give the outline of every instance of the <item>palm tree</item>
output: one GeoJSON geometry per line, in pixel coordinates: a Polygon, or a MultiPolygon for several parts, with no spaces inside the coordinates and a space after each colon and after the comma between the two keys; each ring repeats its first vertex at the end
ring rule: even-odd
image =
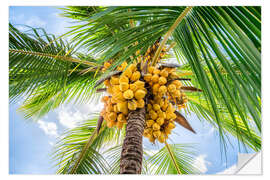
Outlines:
{"type": "MultiPolygon", "coordinates": [[[[39,118],[62,104],[71,102],[84,103],[102,95],[102,82],[111,76],[111,72],[125,61],[131,64],[136,60],[136,53],[139,49],[142,55],[159,40],[161,44],[153,53],[150,63],[155,65],[160,57],[161,50],[165,47],[170,50],[165,60],[175,57],[179,65],[176,71],[183,76],[188,98],[187,107],[185,111],[178,112],[175,121],[189,130],[193,131],[183,114],[193,113],[199,118],[212,124],[218,131],[222,145],[226,148],[226,136],[230,134],[236,137],[240,143],[256,151],[261,149],[261,60],[260,56],[261,44],[261,7],[250,7],[69,7],[63,8],[63,16],[70,18],[77,22],[65,36],[70,35],[72,43],[65,42],[59,37],[57,38],[40,29],[31,29],[31,32],[23,33],[10,24],[9,42],[9,56],[10,98],[12,103],[22,96],[27,97],[20,109],[24,114],[26,118],[39,118]],[[104,63],[110,60],[112,64],[106,72],[102,71],[104,63]]],[[[56,146],[54,157],[59,167],[58,173],[84,174],[89,173],[130,173],[177,174],[198,173],[198,169],[192,166],[193,153],[190,145],[165,143],[164,147],[152,156],[143,148],[142,137],[144,130],[146,107],[129,112],[126,128],[119,130],[107,127],[99,113],[94,119],[89,119],[64,134],[56,146]]]]}

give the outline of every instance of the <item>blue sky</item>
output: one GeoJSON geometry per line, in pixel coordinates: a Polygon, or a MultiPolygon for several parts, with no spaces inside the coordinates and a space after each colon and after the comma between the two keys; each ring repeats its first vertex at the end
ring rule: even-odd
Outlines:
{"type": "MultiPolygon", "coordinates": [[[[50,158],[56,138],[66,129],[74,127],[76,123],[90,116],[93,112],[98,111],[102,108],[102,104],[92,103],[76,106],[66,105],[57,109],[46,116],[34,122],[23,118],[22,114],[16,111],[23,99],[17,103],[10,105],[9,115],[10,117],[10,125],[9,130],[10,134],[9,145],[9,170],[10,174],[52,174],[56,171],[50,158]]],[[[194,116],[191,115],[188,119],[197,134],[193,134],[182,127],[178,125],[174,131],[173,135],[170,136],[171,142],[176,143],[190,143],[194,144],[197,154],[194,164],[201,168],[203,173],[212,174],[223,172],[228,173],[230,169],[234,168],[237,161],[238,148],[236,139],[230,136],[228,136],[233,146],[228,145],[227,152],[227,162],[221,154],[220,144],[218,132],[207,123],[199,120],[194,116]]],[[[55,7],[21,7],[10,7],[10,22],[15,25],[22,24],[28,25],[34,27],[42,27],[49,33],[60,35],[67,31],[67,27],[71,25],[71,20],[58,16],[60,10],[55,7]]],[[[155,150],[161,147],[153,146],[144,139],[145,147],[155,150]]],[[[22,30],[25,28],[17,26],[22,30]]]]}

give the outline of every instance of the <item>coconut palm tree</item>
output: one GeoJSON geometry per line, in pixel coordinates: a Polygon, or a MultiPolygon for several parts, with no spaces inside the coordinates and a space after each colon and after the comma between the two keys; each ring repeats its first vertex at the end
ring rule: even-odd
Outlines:
{"type": "MultiPolygon", "coordinates": [[[[260,7],[205,7],[69,7],[63,8],[63,16],[73,19],[76,23],[65,36],[70,36],[70,42],[63,41],[61,37],[50,36],[43,29],[33,29],[24,33],[20,31],[10,24],[9,41],[9,55],[10,99],[13,103],[22,96],[27,97],[20,109],[24,114],[26,118],[39,118],[63,104],[72,102],[79,103],[86,103],[103,95],[102,91],[104,79],[110,77],[115,68],[125,61],[131,64],[136,60],[136,53],[139,49],[142,55],[159,40],[160,44],[153,53],[150,63],[154,65],[158,62],[162,49],[166,47],[169,53],[162,61],[170,61],[174,60],[180,65],[176,71],[182,74],[187,93],[188,101],[186,110],[178,113],[175,121],[189,130],[193,131],[184,115],[193,113],[203,121],[207,121],[218,130],[221,142],[226,149],[227,134],[235,136],[240,144],[247,146],[255,151],[259,151],[261,147],[261,60],[260,56],[261,46],[261,18],[260,7]],[[107,71],[103,72],[104,63],[110,60],[112,64],[107,71]]],[[[77,127],[66,132],[59,141],[55,148],[54,158],[59,166],[58,173],[84,174],[91,173],[128,173],[179,174],[198,173],[198,169],[192,166],[193,153],[190,145],[168,143],[154,155],[149,154],[143,146],[142,139],[144,128],[146,107],[129,112],[126,127],[119,130],[107,127],[102,117],[97,114],[95,118],[87,120],[77,127]]]]}

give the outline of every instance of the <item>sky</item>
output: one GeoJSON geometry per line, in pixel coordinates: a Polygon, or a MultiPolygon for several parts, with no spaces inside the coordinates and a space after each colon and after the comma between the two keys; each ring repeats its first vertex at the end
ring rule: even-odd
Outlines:
{"type": "MultiPolygon", "coordinates": [[[[103,106],[101,103],[95,102],[76,106],[72,104],[62,106],[40,119],[34,121],[23,118],[23,114],[17,111],[23,100],[23,98],[14,104],[10,104],[9,111],[9,174],[54,174],[56,170],[51,159],[51,155],[53,150],[53,146],[57,138],[66,130],[75,127],[78,122],[88,118],[92,113],[100,111],[103,106]]],[[[236,167],[237,157],[239,150],[237,146],[237,141],[233,136],[228,136],[232,145],[227,147],[227,160],[222,153],[218,133],[209,123],[200,120],[193,115],[187,117],[196,134],[190,132],[179,125],[173,130],[169,143],[190,143],[194,145],[197,155],[194,161],[194,165],[200,168],[202,173],[209,174],[223,173],[227,174],[232,172],[236,167]]],[[[67,27],[72,25],[71,20],[59,16],[60,10],[55,7],[40,7],[42,6],[28,7],[21,6],[16,7],[12,6],[9,10],[9,18],[10,22],[21,30],[26,30],[21,24],[37,28],[42,27],[49,33],[60,35],[68,31],[67,27]]],[[[162,147],[152,145],[144,138],[144,145],[154,152],[162,147]]],[[[248,152],[252,152],[250,149],[248,152]]]]}

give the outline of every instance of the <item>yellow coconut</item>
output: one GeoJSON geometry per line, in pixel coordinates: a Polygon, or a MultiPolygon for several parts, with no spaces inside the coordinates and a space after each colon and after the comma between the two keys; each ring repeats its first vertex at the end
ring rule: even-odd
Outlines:
{"type": "Polygon", "coordinates": [[[111,101],[112,104],[116,104],[118,101],[115,96],[112,96],[111,101]]]}
{"type": "Polygon", "coordinates": [[[119,85],[121,91],[123,92],[129,89],[129,84],[127,83],[120,83],[120,87],[119,85]]]}
{"type": "Polygon", "coordinates": [[[175,124],[172,122],[170,122],[167,126],[167,128],[172,129],[176,128],[175,127],[175,124]]]}
{"type": "Polygon", "coordinates": [[[147,104],[147,109],[148,111],[152,110],[152,105],[151,104],[147,104]]]}
{"type": "Polygon", "coordinates": [[[175,110],[175,109],[171,103],[170,102],[167,108],[166,112],[174,112],[175,110]]]}
{"type": "Polygon", "coordinates": [[[117,121],[121,122],[125,122],[126,120],[125,115],[121,113],[119,115],[118,113],[117,120],[117,121]]]}
{"type": "Polygon", "coordinates": [[[151,120],[146,120],[146,126],[148,127],[152,127],[152,126],[155,122],[156,121],[149,119],[151,120]]]}
{"type": "Polygon", "coordinates": [[[138,101],[137,99],[137,107],[139,108],[143,108],[145,105],[145,103],[143,99],[139,99],[138,101]]]}
{"type": "Polygon", "coordinates": [[[143,136],[147,138],[148,138],[152,135],[151,134],[144,132],[143,131],[143,136]]]}
{"type": "Polygon", "coordinates": [[[115,109],[113,111],[117,113],[118,112],[117,107],[117,105],[113,105],[113,109],[115,109]]]}
{"type": "Polygon", "coordinates": [[[163,132],[162,131],[159,137],[158,136],[158,140],[160,143],[164,143],[165,141],[165,137],[163,132]]]}
{"type": "Polygon", "coordinates": [[[179,80],[175,80],[171,83],[175,84],[176,88],[179,89],[182,85],[182,84],[179,80]]]}
{"type": "Polygon", "coordinates": [[[161,87],[160,85],[158,92],[162,95],[164,95],[167,91],[167,87],[163,85],[161,87]]]}
{"type": "Polygon", "coordinates": [[[119,83],[119,78],[116,76],[112,76],[110,80],[110,84],[114,85],[118,85],[119,83]]]}
{"type": "Polygon", "coordinates": [[[166,135],[172,134],[171,133],[171,129],[167,127],[165,127],[164,131],[166,135]]]}
{"type": "Polygon", "coordinates": [[[145,133],[152,134],[153,131],[152,128],[145,128],[144,131],[145,133]]]}
{"type": "Polygon", "coordinates": [[[145,83],[142,81],[138,80],[134,83],[138,89],[140,89],[144,88],[145,83]]]}
{"type": "Polygon", "coordinates": [[[163,117],[159,117],[156,121],[156,124],[157,122],[160,126],[164,124],[164,118],[163,117]]]}
{"type": "Polygon", "coordinates": [[[126,61],[124,61],[118,68],[117,66],[117,70],[122,71],[126,68],[127,64],[128,65],[126,61]]]}
{"type": "Polygon", "coordinates": [[[112,105],[108,105],[107,107],[106,105],[106,112],[108,113],[113,111],[113,106],[112,105]]]}
{"type": "Polygon", "coordinates": [[[163,77],[167,78],[168,76],[168,71],[166,69],[162,69],[164,70],[161,70],[160,75],[163,77]]]}
{"type": "Polygon", "coordinates": [[[161,131],[157,130],[155,131],[153,131],[153,135],[156,139],[157,138],[161,135],[161,131]]]}
{"type": "Polygon", "coordinates": [[[159,75],[160,71],[159,69],[155,68],[153,72],[155,75],[159,75]]]}
{"type": "Polygon", "coordinates": [[[134,94],[132,90],[129,89],[127,90],[123,93],[124,98],[127,99],[132,99],[134,96],[134,94]]]}
{"type": "Polygon", "coordinates": [[[126,76],[122,74],[119,79],[119,83],[121,84],[122,83],[129,83],[129,78],[126,76]]]}
{"type": "Polygon", "coordinates": [[[171,79],[175,79],[179,77],[178,76],[176,72],[171,72],[169,75],[169,76],[171,79]]]}
{"type": "Polygon", "coordinates": [[[153,107],[154,110],[156,111],[160,110],[160,108],[159,104],[154,104],[153,107]]]}
{"type": "Polygon", "coordinates": [[[162,98],[159,102],[160,107],[162,107],[164,104],[165,102],[162,98]]]}
{"type": "Polygon", "coordinates": [[[167,120],[171,119],[175,119],[176,118],[174,113],[165,111],[167,112],[166,115],[166,119],[169,119],[167,120]]]}
{"type": "Polygon", "coordinates": [[[161,76],[159,79],[159,84],[161,85],[165,85],[167,83],[167,79],[166,78],[161,76]]]}
{"type": "Polygon", "coordinates": [[[113,85],[113,89],[112,87],[113,94],[115,94],[121,92],[120,87],[119,85],[113,85]]]}
{"type": "Polygon", "coordinates": [[[112,121],[116,121],[117,115],[118,114],[114,112],[110,112],[108,116],[109,120],[112,121]]]}
{"type": "Polygon", "coordinates": [[[159,76],[156,74],[152,76],[151,81],[154,83],[158,83],[159,81],[159,76]]]}
{"type": "Polygon", "coordinates": [[[170,84],[168,87],[168,91],[170,92],[174,92],[176,89],[176,88],[175,84],[170,84]]]}
{"type": "Polygon", "coordinates": [[[125,97],[124,99],[123,94],[122,92],[119,92],[114,94],[114,98],[115,98],[117,103],[123,101],[125,101],[125,97]]]}
{"type": "Polygon", "coordinates": [[[134,82],[138,80],[139,80],[141,75],[139,71],[135,71],[132,75],[130,79],[132,79],[130,80],[134,82]]]}
{"type": "Polygon", "coordinates": [[[127,102],[125,101],[121,101],[123,102],[119,102],[118,101],[117,106],[118,111],[123,113],[127,111],[128,107],[127,106],[127,102]]]}
{"type": "Polygon", "coordinates": [[[173,97],[177,98],[181,97],[181,95],[180,90],[177,90],[172,93],[173,97]]]}
{"type": "Polygon", "coordinates": [[[166,117],[166,113],[162,111],[158,112],[158,117],[161,118],[165,119],[166,117]]]}
{"type": "Polygon", "coordinates": [[[133,72],[135,72],[137,69],[136,64],[131,64],[128,68],[133,72]]]}
{"type": "Polygon", "coordinates": [[[171,120],[177,119],[175,118],[177,117],[175,113],[172,113],[171,116],[171,120]]]}
{"type": "Polygon", "coordinates": [[[152,74],[148,73],[145,75],[144,74],[144,79],[146,82],[150,82],[152,77],[152,74]]]}
{"type": "Polygon", "coordinates": [[[129,85],[129,89],[133,91],[133,92],[137,92],[136,91],[138,88],[135,83],[133,83],[129,85]]]}
{"type": "Polygon", "coordinates": [[[129,68],[128,68],[121,74],[129,78],[132,76],[132,70],[129,68]]]}
{"type": "Polygon", "coordinates": [[[160,125],[156,123],[155,122],[152,126],[152,129],[155,130],[159,130],[160,129],[160,125]]]}
{"type": "Polygon", "coordinates": [[[133,99],[133,100],[128,102],[128,109],[131,110],[136,110],[137,106],[137,102],[133,99]]]}
{"type": "Polygon", "coordinates": [[[152,120],[153,118],[153,120],[157,119],[158,116],[156,112],[152,110],[149,112],[149,114],[152,120]]]}
{"type": "Polygon", "coordinates": [[[113,94],[113,87],[112,86],[108,86],[107,88],[107,92],[110,94],[113,94]]]}
{"type": "Polygon", "coordinates": [[[142,99],[145,97],[146,93],[144,90],[139,89],[139,90],[136,91],[134,95],[137,100],[142,99]]]}
{"type": "Polygon", "coordinates": [[[152,86],[153,94],[156,95],[158,94],[160,85],[157,83],[152,86]]]}

